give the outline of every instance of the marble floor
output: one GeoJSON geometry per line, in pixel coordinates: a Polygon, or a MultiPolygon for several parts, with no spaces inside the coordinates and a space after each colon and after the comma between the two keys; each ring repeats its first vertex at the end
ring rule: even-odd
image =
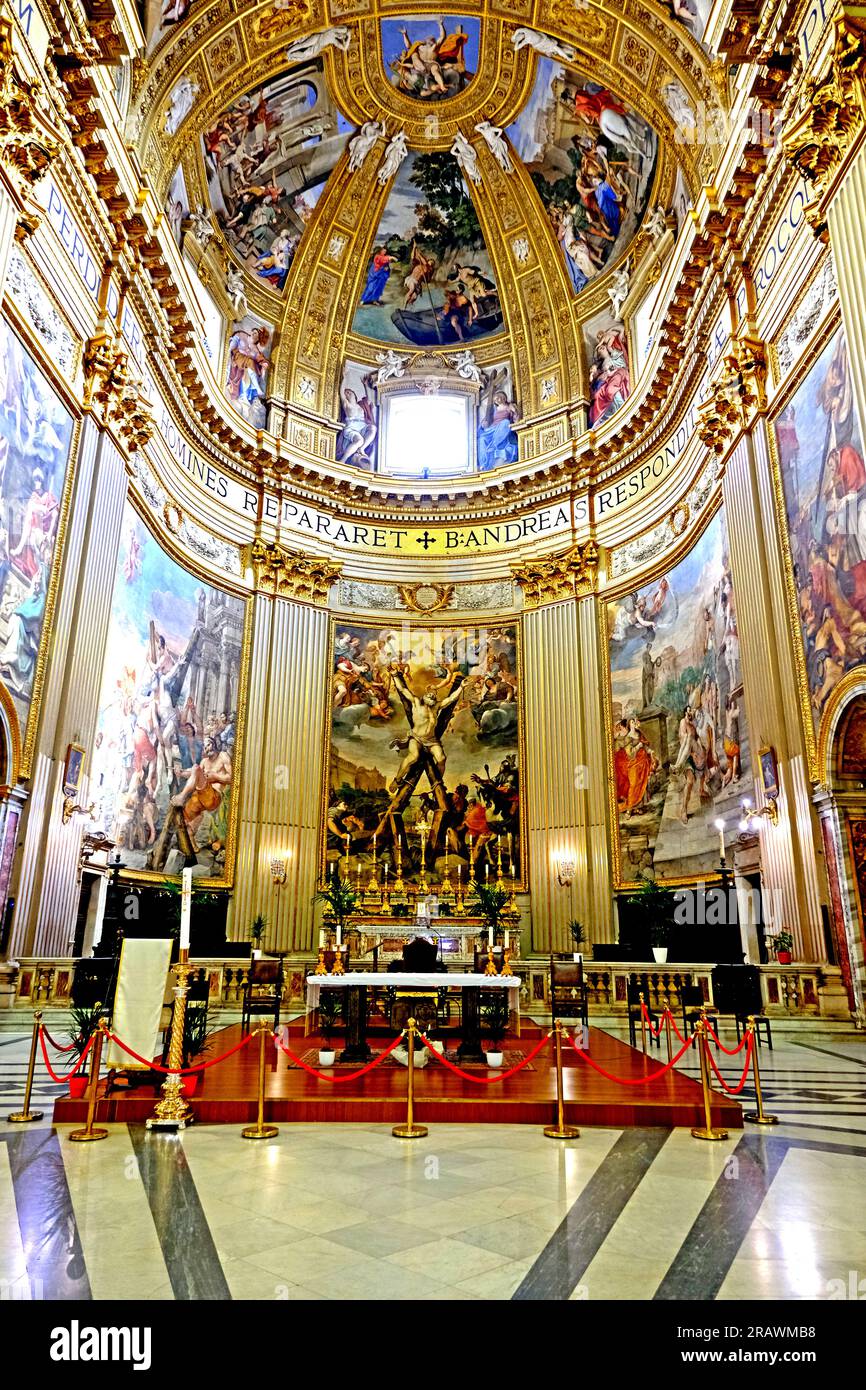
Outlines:
{"type": "Polygon", "coordinates": [[[25,1127],[7,1125],[4,1115],[21,1099],[28,1038],[12,1020],[4,1020],[0,1043],[0,1297],[29,1299],[406,1300],[783,1300],[851,1298],[866,1285],[866,1039],[852,1031],[776,1030],[774,1051],[760,1051],[766,1104],[781,1120],[773,1130],[749,1128],[713,1145],[694,1140],[688,1131],[585,1129],[577,1141],[550,1141],[534,1126],[431,1125],[428,1138],[408,1143],[392,1138],[388,1125],[283,1125],[277,1138],[257,1145],[243,1142],[236,1127],[192,1127],[180,1137],[147,1134],[142,1126],[115,1125],[107,1141],[77,1146],[49,1122],[55,1085],[40,1079],[33,1099],[47,1111],[45,1121],[25,1127]]]}

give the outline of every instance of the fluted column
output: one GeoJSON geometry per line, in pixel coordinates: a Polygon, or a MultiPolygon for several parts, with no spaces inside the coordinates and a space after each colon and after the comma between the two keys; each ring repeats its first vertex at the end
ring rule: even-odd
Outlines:
{"type": "Polygon", "coordinates": [[[48,666],[24,832],[24,847],[17,873],[17,904],[12,946],[19,954],[64,952],[74,932],[79,890],[78,859],[82,828],[81,816],[73,816],[64,827],[62,783],[65,754],[70,741],[86,749],[85,775],[78,794],[81,805],[88,804],[88,769],[91,765],[104,657],[127,484],[124,461],[110,438],[96,430],[88,418],[83,427],[53,630],[52,660],[48,666]]]}
{"type": "Polygon", "coordinates": [[[859,152],[828,210],[828,223],[844,324],[849,346],[849,357],[854,393],[861,425],[866,428],[866,269],[863,258],[863,229],[866,224],[866,144],[859,152]]]}
{"type": "Polygon", "coordinates": [[[532,948],[538,952],[567,951],[573,946],[567,925],[572,918],[582,922],[589,940],[611,940],[611,897],[605,805],[606,776],[601,722],[600,681],[594,598],[548,604],[525,614],[523,622],[526,742],[527,760],[523,775],[527,809],[528,847],[532,894],[532,948]],[[574,861],[577,871],[569,888],[558,882],[557,862],[562,859],[574,861]]]}
{"type": "Polygon", "coordinates": [[[785,927],[793,934],[795,958],[804,961],[826,960],[821,918],[819,885],[823,871],[816,849],[818,837],[813,815],[804,737],[801,723],[792,636],[788,622],[783,565],[764,425],[760,421],[752,435],[743,438],[728,462],[723,488],[736,599],[747,715],[757,800],[761,800],[757,762],[758,748],[768,744],[776,750],[779,768],[778,826],[762,821],[761,838],[762,879],[775,930],[785,927]]]}
{"type": "Polygon", "coordinates": [[[306,951],[313,947],[313,899],[317,884],[329,615],[324,609],[257,594],[255,608],[243,774],[238,825],[238,853],[229,934],[234,941],[247,938],[253,917],[260,912],[269,920],[264,940],[269,950],[306,951]],[[272,857],[286,860],[287,882],[275,888],[269,868],[272,857]]]}

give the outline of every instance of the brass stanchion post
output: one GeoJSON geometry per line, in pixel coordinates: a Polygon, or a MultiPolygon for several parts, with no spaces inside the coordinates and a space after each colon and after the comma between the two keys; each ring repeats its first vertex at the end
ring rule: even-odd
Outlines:
{"type": "Polygon", "coordinates": [[[42,1012],[37,1010],[34,1014],[34,1020],[26,1080],[24,1101],[22,1110],[8,1115],[7,1120],[11,1123],[23,1123],[37,1121],[43,1118],[43,1112],[38,1110],[30,1110],[30,1104],[34,1075],[39,1032],[41,1026],[42,1012]]]}
{"type": "Polygon", "coordinates": [[[753,1112],[744,1112],[744,1120],[753,1123],[765,1125],[774,1125],[779,1122],[778,1117],[764,1112],[762,1092],[760,1078],[754,1016],[749,1016],[747,1022],[748,1033],[751,1039],[753,1070],[757,1109],[753,1112]]]}
{"type": "Polygon", "coordinates": [[[70,1133],[68,1137],[71,1142],[90,1142],[107,1138],[109,1131],[104,1128],[94,1128],[94,1120],[96,1108],[99,1076],[103,1043],[107,1027],[106,1019],[100,1018],[93,1046],[90,1075],[88,1112],[84,1128],[70,1133]]]}
{"type": "Polygon", "coordinates": [[[671,1017],[669,1007],[665,1013],[666,1042],[667,1046],[667,1060],[669,1064],[672,1060],[673,1055],[671,1017]]]}
{"type": "Polygon", "coordinates": [[[264,1125],[265,1054],[265,1039],[267,1031],[267,1021],[262,1021],[259,1028],[258,1096],[257,1119],[255,1125],[245,1127],[241,1132],[241,1137],[252,1140],[264,1139],[276,1136],[280,1132],[275,1125],[264,1125]]]}
{"type": "Polygon", "coordinates": [[[565,1124],[564,1117],[564,1104],[561,1044],[562,1028],[561,1020],[557,1019],[553,1030],[557,1095],[557,1125],[545,1127],[543,1131],[545,1137],[565,1139],[579,1137],[580,1131],[574,1126],[565,1124]]]}
{"type": "Polygon", "coordinates": [[[407,1119],[405,1124],[396,1125],[392,1129],[392,1135],[401,1138],[413,1138],[426,1136],[428,1132],[427,1127],[414,1122],[414,1048],[416,1028],[416,1021],[413,1017],[408,1022],[408,1040],[407,1119]]]}
{"type": "Polygon", "coordinates": [[[154,1113],[146,1122],[146,1129],[160,1129],[183,1130],[192,1120],[192,1113],[182,1094],[182,1078],[179,1073],[183,1065],[184,1024],[188,989],[188,978],[191,968],[188,963],[188,951],[182,948],[175,969],[177,984],[173,987],[174,1001],[168,1059],[168,1065],[171,1070],[162,1087],[162,1099],[156,1104],[154,1113]]]}
{"type": "Polygon", "coordinates": [[[702,1015],[695,1027],[695,1035],[698,1040],[699,1059],[705,1118],[705,1128],[695,1127],[691,1129],[692,1136],[704,1140],[722,1140],[728,1138],[728,1131],[724,1129],[717,1129],[712,1126],[711,1107],[711,1096],[709,1082],[709,1068],[707,1058],[707,1049],[706,1020],[702,1015]]]}
{"type": "Polygon", "coordinates": [[[642,1051],[645,1059],[647,1054],[646,1016],[646,1011],[644,995],[642,992],[639,992],[639,999],[641,1018],[641,1029],[642,1051]]]}

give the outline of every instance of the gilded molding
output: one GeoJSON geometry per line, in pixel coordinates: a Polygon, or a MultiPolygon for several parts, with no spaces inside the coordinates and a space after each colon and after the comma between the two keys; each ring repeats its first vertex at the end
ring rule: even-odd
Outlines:
{"type": "Polygon", "coordinates": [[[242,549],[242,563],[253,570],[256,591],[275,597],[307,603],[317,607],[327,608],[330,588],[342,573],[342,563],[306,555],[302,552],[285,549],[277,544],[257,539],[242,549]]]}
{"type": "Polygon", "coordinates": [[[733,338],[729,352],[723,356],[720,375],[712,385],[708,399],[698,407],[698,433],[702,443],[719,455],[724,454],[729,444],[740,431],[749,429],[758,415],[765,411],[767,406],[768,353],[764,342],[747,331],[733,338]]]}
{"type": "Polygon", "coordinates": [[[562,554],[528,561],[512,566],[512,575],[523,591],[525,608],[532,609],[571,598],[586,597],[596,592],[598,575],[599,549],[595,541],[591,539],[583,543],[579,543],[562,554]]]}
{"type": "Polygon", "coordinates": [[[455,590],[455,584],[427,583],[421,582],[409,585],[397,584],[397,590],[404,605],[410,612],[428,614],[441,610],[451,605],[455,590]],[[433,598],[431,602],[423,602],[421,596],[432,592],[433,598]]]}
{"type": "Polygon", "coordinates": [[[42,84],[26,78],[15,55],[13,43],[13,24],[11,19],[0,17],[0,165],[20,214],[25,214],[22,223],[25,233],[34,231],[40,219],[30,204],[34,189],[57,154],[63,137],[44,109],[42,84]]]}
{"type": "Polygon", "coordinates": [[[130,369],[129,355],[122,346],[120,339],[110,334],[102,333],[89,340],[84,353],[84,407],[100,408],[104,425],[112,425],[132,453],[152,438],[155,428],[152,405],[143,392],[141,377],[130,369]]]}

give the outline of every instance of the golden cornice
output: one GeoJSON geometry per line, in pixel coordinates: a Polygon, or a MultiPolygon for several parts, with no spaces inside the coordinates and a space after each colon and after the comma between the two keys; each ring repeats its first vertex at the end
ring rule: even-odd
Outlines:
{"type": "Polygon", "coordinates": [[[511,566],[512,577],[523,591],[525,608],[529,610],[568,599],[587,597],[597,591],[599,549],[594,539],[589,539],[560,554],[526,561],[511,566]]]}
{"type": "Polygon", "coordinates": [[[42,84],[27,77],[14,49],[14,28],[12,19],[2,16],[0,20],[0,170],[19,214],[23,215],[25,231],[33,231],[40,220],[33,201],[34,189],[57,154],[63,140],[62,133],[49,114],[42,84]]]}
{"type": "Polygon", "coordinates": [[[325,609],[328,605],[330,589],[342,572],[342,564],[285,548],[275,543],[268,543],[258,538],[241,550],[242,565],[253,570],[256,591],[278,598],[307,603],[325,609]]]}
{"type": "Polygon", "coordinates": [[[712,385],[708,398],[698,409],[698,433],[703,443],[720,457],[727,452],[729,446],[741,432],[750,429],[756,418],[767,409],[768,352],[764,342],[748,331],[742,331],[732,338],[730,350],[723,356],[720,373],[712,385]]]}

